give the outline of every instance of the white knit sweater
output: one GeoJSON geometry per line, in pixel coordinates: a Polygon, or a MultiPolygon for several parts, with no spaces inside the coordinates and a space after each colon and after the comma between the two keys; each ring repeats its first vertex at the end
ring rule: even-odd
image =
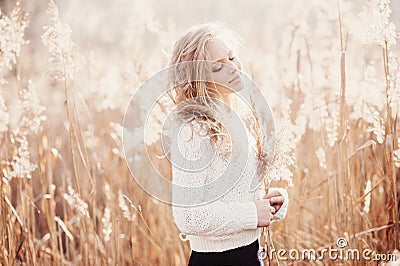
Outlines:
{"type": "MultiPolygon", "coordinates": [[[[193,122],[192,126],[186,125],[179,129],[178,138],[171,148],[172,172],[172,180],[174,184],[185,187],[181,189],[173,189],[172,193],[173,201],[173,214],[176,225],[181,232],[180,237],[183,241],[189,240],[191,249],[200,252],[219,252],[247,245],[259,238],[261,233],[261,228],[257,227],[258,221],[256,206],[254,201],[263,197],[264,187],[260,186],[255,192],[249,192],[250,188],[254,181],[254,176],[257,162],[255,141],[251,134],[246,130],[248,140],[241,141],[242,145],[236,145],[239,157],[226,159],[215,153],[215,147],[211,143],[210,138],[203,135],[201,130],[198,134],[199,123],[193,122]],[[232,185],[224,185],[231,182],[220,178],[225,173],[229,179],[232,173],[239,173],[243,174],[237,183],[233,181],[232,185]],[[242,154],[247,158],[246,163],[240,159],[242,154]],[[251,145],[248,149],[247,141],[251,145]],[[211,161],[211,164],[204,164],[211,161]]],[[[276,220],[282,218],[286,215],[288,199],[286,190],[279,188],[284,197],[285,201],[281,208],[275,215],[276,220]]]]}

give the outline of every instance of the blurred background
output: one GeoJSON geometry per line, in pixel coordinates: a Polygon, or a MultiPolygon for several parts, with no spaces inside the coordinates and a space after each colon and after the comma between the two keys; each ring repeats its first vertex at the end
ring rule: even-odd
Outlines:
{"type": "MultiPolygon", "coordinates": [[[[190,252],[189,242],[180,242],[170,206],[158,201],[144,192],[131,176],[124,157],[122,145],[123,116],[133,92],[152,75],[166,67],[169,53],[178,37],[191,26],[208,22],[221,22],[241,35],[246,43],[239,55],[244,65],[244,70],[259,86],[271,106],[283,142],[278,149],[283,158],[279,167],[283,179],[292,180],[292,187],[285,180],[274,182],[273,186],[283,186],[289,190],[290,204],[287,218],[270,226],[274,249],[312,249],[335,248],[338,237],[346,238],[349,248],[375,251],[371,254],[395,254],[399,248],[399,177],[400,155],[397,125],[400,95],[399,43],[400,1],[377,0],[331,1],[304,0],[290,1],[262,0],[171,1],[115,0],[23,1],[1,0],[0,5],[0,153],[2,174],[0,212],[0,265],[187,265],[190,252]]],[[[148,146],[152,158],[167,177],[170,172],[169,164],[158,157],[158,136],[148,146]]],[[[336,265],[337,261],[326,259],[320,261],[311,259],[280,261],[282,265],[295,264],[336,265]]],[[[374,264],[386,261],[367,261],[362,258],[358,261],[338,260],[343,264],[374,264]]],[[[144,153],[138,153],[132,159],[139,167],[144,153]]],[[[278,264],[277,257],[264,260],[266,264],[278,264]]]]}

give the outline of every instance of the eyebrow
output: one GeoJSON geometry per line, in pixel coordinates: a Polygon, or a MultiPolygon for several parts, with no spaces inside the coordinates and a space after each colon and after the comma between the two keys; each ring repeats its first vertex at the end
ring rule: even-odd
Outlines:
{"type": "MultiPolygon", "coordinates": [[[[223,62],[224,61],[226,57],[222,58],[221,58],[215,61],[214,62],[214,63],[219,62],[223,62]]],[[[232,54],[233,53],[232,50],[228,50],[230,51],[227,53],[228,56],[232,54]]]]}

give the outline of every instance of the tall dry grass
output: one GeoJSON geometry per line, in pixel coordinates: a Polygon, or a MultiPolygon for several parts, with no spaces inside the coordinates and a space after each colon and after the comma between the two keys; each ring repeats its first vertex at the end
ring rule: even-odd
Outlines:
{"type": "MultiPolygon", "coordinates": [[[[186,24],[197,24],[192,15],[179,13],[182,2],[176,1],[172,12],[178,12],[181,20],[171,21],[156,10],[166,10],[164,4],[145,4],[139,1],[118,0],[113,4],[100,1],[57,1],[8,1],[0,2],[0,144],[1,148],[0,217],[0,265],[186,265],[190,250],[188,243],[179,241],[170,206],[156,200],[145,193],[131,177],[122,150],[122,118],[130,96],[137,87],[166,64],[162,51],[170,49],[177,36],[186,24]],[[118,16],[108,17],[118,11],[118,16]]],[[[272,225],[269,232],[275,249],[303,249],[336,247],[336,239],[341,236],[348,240],[349,248],[370,249],[378,253],[392,253],[399,249],[399,187],[400,145],[397,128],[400,94],[400,80],[398,35],[394,21],[398,18],[397,1],[374,1],[362,3],[345,1],[334,2],[310,1],[282,2],[283,10],[289,9],[288,15],[282,16],[282,8],[272,3],[252,2],[248,5],[233,0],[235,8],[221,1],[216,4],[234,13],[253,5],[256,22],[241,20],[241,24],[235,24],[236,16],[229,17],[226,13],[204,12],[204,17],[215,19],[222,17],[247,40],[249,49],[242,55],[247,71],[260,86],[272,107],[283,140],[281,150],[283,158],[279,173],[292,180],[293,186],[289,187],[290,205],[287,218],[272,225]],[[270,15],[258,14],[258,10],[264,10],[270,15]],[[252,26],[254,32],[245,29],[252,26]]],[[[152,158],[167,176],[171,173],[168,164],[157,156],[159,147],[153,143],[150,147],[152,158]]],[[[290,261],[294,264],[337,264],[326,257],[323,261],[290,261]]],[[[144,152],[127,159],[140,165],[144,152]]],[[[377,264],[371,260],[359,262],[340,261],[344,264],[377,264]]],[[[200,10],[210,4],[206,1],[189,8],[200,10]]],[[[287,187],[287,182],[276,182],[272,184],[287,187]]],[[[271,257],[271,264],[278,264],[276,257],[271,257]]],[[[139,167],[142,175],[148,171],[139,167]]],[[[289,261],[278,261],[284,265],[289,261]]]]}

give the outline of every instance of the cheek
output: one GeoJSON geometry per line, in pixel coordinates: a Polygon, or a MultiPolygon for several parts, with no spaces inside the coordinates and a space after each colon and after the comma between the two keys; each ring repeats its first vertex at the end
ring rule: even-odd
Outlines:
{"type": "Polygon", "coordinates": [[[212,73],[212,77],[214,81],[214,82],[219,83],[225,84],[227,82],[226,78],[226,74],[221,69],[221,71],[216,73],[212,73]]]}

